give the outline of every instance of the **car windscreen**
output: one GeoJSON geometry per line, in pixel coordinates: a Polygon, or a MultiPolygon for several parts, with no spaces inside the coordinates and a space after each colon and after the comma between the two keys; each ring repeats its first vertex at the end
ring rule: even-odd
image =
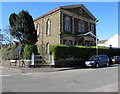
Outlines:
{"type": "Polygon", "coordinates": [[[115,56],[111,59],[118,59],[118,56],[115,56]]]}
{"type": "Polygon", "coordinates": [[[93,56],[88,59],[90,60],[98,60],[99,57],[97,56],[93,56]]]}

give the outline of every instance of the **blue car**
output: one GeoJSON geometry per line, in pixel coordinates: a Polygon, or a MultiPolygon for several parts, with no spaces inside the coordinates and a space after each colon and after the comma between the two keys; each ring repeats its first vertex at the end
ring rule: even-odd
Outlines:
{"type": "Polygon", "coordinates": [[[101,66],[107,66],[107,68],[110,64],[110,62],[108,61],[110,61],[107,55],[95,55],[91,57],[90,57],[88,61],[85,61],[86,66],[89,66],[99,68],[101,66]]]}

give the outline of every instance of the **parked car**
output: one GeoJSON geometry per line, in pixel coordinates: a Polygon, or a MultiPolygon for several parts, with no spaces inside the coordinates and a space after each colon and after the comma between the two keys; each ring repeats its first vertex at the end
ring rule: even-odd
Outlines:
{"type": "Polygon", "coordinates": [[[99,68],[101,66],[107,66],[107,68],[110,64],[109,59],[107,55],[93,55],[95,56],[90,57],[88,61],[85,61],[86,66],[89,66],[99,68]]]}
{"type": "Polygon", "coordinates": [[[113,56],[112,58],[112,62],[115,63],[120,63],[120,56],[113,56]]]}

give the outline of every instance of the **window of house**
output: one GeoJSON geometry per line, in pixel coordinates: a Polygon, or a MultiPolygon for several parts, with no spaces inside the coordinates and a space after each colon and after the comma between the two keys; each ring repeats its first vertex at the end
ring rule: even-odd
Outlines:
{"type": "Polygon", "coordinates": [[[85,32],[85,22],[83,20],[82,23],[81,32],[85,32]]]}
{"type": "Polygon", "coordinates": [[[91,32],[95,33],[94,32],[94,24],[91,24],[91,32]]]}
{"type": "Polygon", "coordinates": [[[37,33],[37,37],[40,33],[40,25],[38,23],[36,27],[37,33]]]}
{"type": "Polygon", "coordinates": [[[65,20],[65,29],[66,31],[70,31],[71,27],[70,29],[70,24],[71,22],[69,17],[66,17],[65,20]]]}
{"type": "Polygon", "coordinates": [[[50,20],[48,20],[46,24],[46,35],[50,35],[50,26],[51,28],[50,24],[50,20]]]}
{"type": "Polygon", "coordinates": [[[78,27],[78,32],[81,32],[81,22],[79,20],[78,27]]]}
{"type": "Polygon", "coordinates": [[[82,8],[79,8],[79,14],[82,14],[82,8]]]}
{"type": "Polygon", "coordinates": [[[46,45],[46,53],[49,54],[50,52],[50,44],[48,42],[46,45]]]}
{"type": "Polygon", "coordinates": [[[66,42],[65,40],[65,45],[71,46],[71,42],[68,40],[66,42]]]}

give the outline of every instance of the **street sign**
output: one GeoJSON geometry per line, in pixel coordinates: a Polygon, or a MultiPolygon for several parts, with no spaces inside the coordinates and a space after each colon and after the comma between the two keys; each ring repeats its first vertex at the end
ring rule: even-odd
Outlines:
{"type": "Polygon", "coordinates": [[[18,47],[18,51],[22,52],[23,48],[21,46],[19,49],[18,47]]]}

